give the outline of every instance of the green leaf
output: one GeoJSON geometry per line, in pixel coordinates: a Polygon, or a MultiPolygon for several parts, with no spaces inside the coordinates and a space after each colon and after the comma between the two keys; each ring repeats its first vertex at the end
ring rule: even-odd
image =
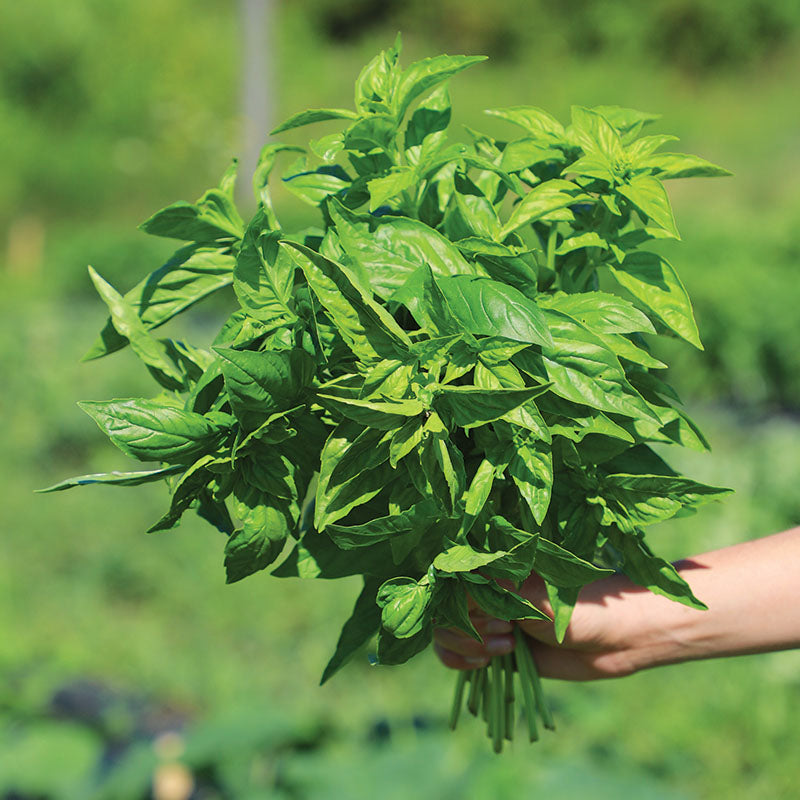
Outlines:
{"type": "Polygon", "coordinates": [[[165,344],[151,335],[134,308],[109,284],[89,266],[89,273],[95,287],[111,313],[111,321],[118,333],[127,339],[135,353],[146,365],[162,375],[160,382],[171,389],[184,389],[185,376],[170,357],[170,352],[165,344]]]}
{"type": "Polygon", "coordinates": [[[677,153],[658,153],[637,159],[634,165],[637,169],[649,170],[660,180],[676,178],[703,177],[718,177],[729,176],[733,174],[727,170],[697,156],[677,153]]]}
{"type": "Polygon", "coordinates": [[[546,539],[540,537],[536,551],[534,566],[535,571],[551,584],[561,587],[581,587],[593,581],[613,574],[613,570],[598,567],[586,560],[577,556],[564,548],[546,539]]]}
{"type": "Polygon", "coordinates": [[[541,525],[549,507],[553,481],[553,463],[550,445],[540,439],[528,435],[516,437],[514,455],[509,464],[508,470],[521,496],[528,506],[537,524],[541,525]]]}
{"type": "Polygon", "coordinates": [[[605,334],[614,334],[640,332],[654,333],[655,329],[647,316],[625,299],[600,291],[569,294],[559,293],[542,298],[540,305],[554,309],[575,319],[594,332],[605,334]]]}
{"type": "Polygon", "coordinates": [[[470,618],[466,592],[461,582],[456,580],[444,580],[437,580],[433,602],[435,609],[435,620],[437,627],[452,627],[460,630],[478,641],[482,641],[470,618]]]}
{"type": "Polygon", "coordinates": [[[642,252],[635,252],[627,255],[621,265],[617,267],[609,265],[610,270],[615,279],[637,299],[643,306],[668,328],[699,349],[703,349],[687,292],[671,264],[661,256],[654,253],[642,252]]]}
{"type": "Polygon", "coordinates": [[[498,388],[484,389],[473,386],[439,386],[434,399],[434,406],[441,415],[451,419],[454,425],[467,429],[500,419],[533,398],[547,391],[549,385],[526,388],[498,388]]]}
{"type": "Polygon", "coordinates": [[[438,336],[448,336],[462,333],[463,329],[451,310],[428,265],[424,265],[416,270],[392,296],[392,301],[404,304],[412,314],[420,327],[438,336]]]}
{"type": "Polygon", "coordinates": [[[551,148],[534,138],[523,138],[508,143],[503,150],[499,167],[509,173],[518,172],[544,162],[559,161],[563,160],[563,154],[559,150],[551,148]]]}
{"type": "Polygon", "coordinates": [[[601,105],[595,107],[591,110],[603,116],[622,136],[638,131],[644,126],[660,119],[661,115],[613,105],[601,105]]]}
{"type": "Polygon", "coordinates": [[[274,167],[275,161],[278,155],[283,152],[304,152],[303,147],[274,143],[269,143],[262,148],[253,176],[252,183],[254,195],[263,216],[264,227],[268,230],[278,230],[280,226],[274,211],[269,190],[269,178],[274,167]]]}
{"type": "Polygon", "coordinates": [[[515,106],[503,109],[486,110],[486,113],[517,125],[533,135],[535,139],[544,141],[550,144],[560,144],[564,142],[564,129],[560,122],[548,113],[538,107],[530,106],[515,106]]]}
{"type": "Polygon", "coordinates": [[[276,135],[285,131],[315,123],[320,122],[343,119],[353,120],[358,119],[358,114],[352,111],[346,109],[330,108],[324,109],[311,109],[295,114],[275,128],[270,133],[270,135],[276,135]]]}
{"type": "Polygon", "coordinates": [[[169,510],[146,531],[152,533],[172,529],[178,524],[182,516],[192,505],[198,501],[200,495],[214,478],[214,474],[210,469],[211,465],[219,463],[211,456],[204,456],[189,467],[178,480],[173,488],[169,510]]]}
{"type": "MultiPolygon", "coordinates": [[[[179,249],[167,263],[153,272],[124,295],[125,302],[134,308],[146,327],[152,329],[166,322],[207,296],[231,284],[235,259],[228,249],[192,245],[179,249]]],[[[86,361],[105,356],[126,346],[129,340],[118,332],[110,317],[99,337],[82,360],[86,361]]]]}
{"type": "Polygon", "coordinates": [[[220,189],[210,189],[194,204],[181,201],[162,209],[140,225],[140,229],[151,235],[203,243],[220,242],[231,242],[241,238],[244,225],[233,201],[231,183],[224,178],[220,189]]]}
{"type": "Polygon", "coordinates": [[[377,55],[363,68],[356,81],[355,88],[355,105],[359,110],[372,113],[383,111],[388,111],[400,74],[400,70],[398,62],[400,49],[400,37],[398,33],[397,41],[393,47],[377,55]]]}
{"type": "Polygon", "coordinates": [[[315,526],[321,531],[329,524],[344,517],[353,509],[368,502],[399,476],[387,463],[388,448],[383,452],[376,450],[378,463],[360,473],[351,468],[346,472],[347,479],[337,482],[333,479],[335,470],[364,429],[350,420],[345,420],[331,433],[322,450],[320,473],[316,491],[315,514],[315,526]]]}
{"type": "MultiPolygon", "coordinates": [[[[475,368],[474,379],[476,385],[486,389],[492,389],[525,388],[525,382],[518,369],[511,364],[496,364],[488,366],[481,361],[475,368]]],[[[510,411],[501,418],[506,421],[532,432],[545,441],[550,442],[551,438],[549,430],[536,404],[532,401],[527,401],[522,405],[510,411]]]]}
{"type": "Polygon", "coordinates": [[[241,305],[255,318],[268,325],[290,325],[297,319],[293,306],[293,292],[295,264],[287,252],[278,246],[280,233],[266,231],[264,212],[258,212],[246,231],[233,273],[235,293],[241,305]]]}
{"type": "Polygon", "coordinates": [[[470,275],[480,274],[478,267],[466,261],[457,248],[446,238],[422,222],[402,217],[366,217],[353,214],[337,202],[331,202],[328,207],[342,246],[349,257],[369,276],[370,287],[381,299],[388,300],[415,273],[422,267],[428,266],[435,275],[444,276],[457,274],[470,275]]]}
{"type": "Polygon", "coordinates": [[[407,162],[413,166],[424,166],[428,160],[437,152],[446,139],[445,131],[449,124],[451,116],[451,107],[450,100],[446,85],[441,85],[424,101],[419,105],[409,120],[404,135],[404,148],[407,162]]]}
{"type": "Polygon", "coordinates": [[[133,398],[101,402],[82,402],[78,405],[90,415],[116,446],[128,455],[143,461],[162,461],[174,464],[187,464],[216,449],[228,433],[233,419],[227,415],[213,412],[203,415],[181,410],[170,403],[133,398]]]}
{"type": "Polygon", "coordinates": [[[350,551],[345,551],[338,548],[326,534],[309,528],[285,559],[270,573],[277,578],[296,577],[304,579],[321,579],[328,580],[357,575],[378,577],[381,582],[390,576],[394,567],[390,547],[384,542],[350,551]]]}
{"type": "Polygon", "coordinates": [[[438,570],[448,573],[469,572],[480,568],[507,555],[504,551],[500,551],[492,553],[483,553],[475,550],[468,544],[459,544],[451,546],[434,559],[433,566],[438,570]]]}
{"type": "Polygon", "coordinates": [[[437,434],[425,438],[419,451],[421,467],[429,486],[429,491],[439,504],[446,515],[451,517],[455,514],[456,504],[464,490],[466,481],[462,453],[445,435],[437,434]]]}
{"type": "Polygon", "coordinates": [[[419,446],[424,436],[423,421],[421,417],[414,417],[406,421],[393,435],[390,444],[390,451],[389,462],[392,467],[396,467],[399,462],[419,446]]]}
{"type": "Polygon", "coordinates": [[[464,586],[481,609],[491,616],[506,620],[530,619],[551,620],[548,616],[531,604],[528,600],[502,588],[492,580],[473,573],[460,573],[460,578],[466,582],[464,586]]]}
{"type": "MultiPolygon", "coordinates": [[[[360,119],[347,129],[344,134],[343,144],[345,149],[362,153],[367,157],[359,163],[370,166],[369,172],[382,171],[393,163],[386,157],[374,159],[376,152],[391,151],[397,131],[397,121],[392,115],[373,115],[360,119]]],[[[362,176],[365,172],[363,166],[359,167],[357,161],[350,159],[362,176]]]]}
{"type": "Polygon", "coordinates": [[[422,403],[415,399],[397,400],[386,398],[382,400],[369,400],[353,399],[317,393],[316,397],[323,405],[333,408],[342,415],[363,425],[386,431],[395,429],[406,423],[406,417],[415,417],[421,414],[425,409],[422,403]]]}
{"type": "Polygon", "coordinates": [[[634,526],[644,526],[668,519],[674,516],[684,508],[695,508],[731,493],[730,489],[705,485],[680,476],[665,475],[627,474],[617,474],[605,475],[602,480],[604,496],[615,501],[614,512],[617,520],[625,530],[631,531],[634,526]]]}
{"type": "Polygon", "coordinates": [[[378,635],[377,662],[382,665],[398,665],[404,663],[427,647],[432,638],[432,626],[428,623],[421,631],[408,638],[397,638],[384,628],[380,630],[378,635]]]}
{"type": "Polygon", "coordinates": [[[181,465],[139,472],[117,472],[89,474],[66,479],[49,487],[35,490],[38,494],[64,490],[78,486],[97,484],[117,486],[134,486],[146,483],[157,481],[182,472],[186,468],[181,465]]]}
{"type": "Polygon", "coordinates": [[[525,225],[535,222],[551,213],[575,204],[593,200],[590,196],[581,193],[580,187],[569,181],[558,179],[551,179],[532,188],[520,201],[515,207],[508,221],[499,234],[498,238],[502,240],[512,232],[525,225]]]}
{"type": "Polygon", "coordinates": [[[312,206],[319,206],[328,197],[345,191],[351,184],[351,180],[341,167],[324,165],[312,170],[307,168],[304,160],[289,167],[289,174],[284,175],[283,182],[288,190],[300,199],[312,206]]]}
{"type": "Polygon", "coordinates": [[[695,597],[689,586],[670,563],[654,555],[647,546],[640,536],[627,534],[612,530],[609,535],[611,541],[623,557],[625,574],[635,583],[646,588],[655,593],[693,608],[704,610],[708,607],[695,597]]]}
{"type": "Polygon", "coordinates": [[[413,167],[396,167],[390,174],[367,181],[367,188],[370,194],[370,201],[369,208],[371,212],[375,210],[397,195],[415,185],[419,179],[413,167]]]}
{"type": "Polygon", "coordinates": [[[381,620],[382,627],[396,638],[407,639],[421,632],[428,621],[427,609],[431,598],[431,588],[426,578],[419,581],[410,578],[398,577],[384,582],[379,589],[376,598],[377,605],[382,609],[381,620]]]}
{"type": "Polygon", "coordinates": [[[367,643],[378,630],[380,626],[381,612],[375,601],[376,589],[375,582],[365,577],[363,587],[356,601],[351,615],[345,623],[340,634],[335,651],[324,670],[320,683],[321,686],[334,675],[357,651],[367,643]]]}
{"type": "Polygon", "coordinates": [[[617,192],[627,198],[644,217],[651,220],[676,238],[680,238],[675,223],[670,203],[663,185],[658,179],[640,175],[631,179],[630,183],[616,187],[617,192]]]}
{"type": "Polygon", "coordinates": [[[231,584],[265,568],[275,561],[282,551],[287,538],[294,528],[294,521],[287,507],[257,491],[249,490],[236,493],[234,507],[236,515],[242,520],[243,526],[230,535],[225,548],[225,556],[226,582],[231,584]]]}
{"type": "Polygon", "coordinates": [[[310,385],[314,370],[313,360],[305,351],[298,349],[286,351],[266,351],[262,352],[216,347],[215,350],[221,358],[221,367],[233,411],[245,429],[251,430],[259,426],[272,414],[289,409],[296,405],[305,387],[310,385]]]}
{"type": "Polygon", "coordinates": [[[424,534],[438,519],[435,505],[429,501],[422,501],[403,512],[373,519],[361,525],[346,526],[328,523],[325,530],[338,547],[347,550],[371,545],[377,542],[396,538],[415,531],[420,531],[424,534]]]}
{"type": "Polygon", "coordinates": [[[476,63],[486,60],[486,56],[456,56],[440,55],[421,60],[412,64],[403,72],[394,95],[393,109],[397,118],[402,119],[409,105],[422,94],[457,73],[476,63]]]}
{"type": "Polygon", "coordinates": [[[572,106],[571,112],[572,120],[571,132],[573,140],[583,149],[584,153],[591,154],[599,153],[607,159],[611,160],[619,158],[623,152],[619,134],[606,118],[595,109],[590,109],[579,106],[572,106]]]}
{"type": "Polygon", "coordinates": [[[358,358],[368,362],[383,359],[402,358],[411,343],[407,335],[386,310],[371,298],[348,269],[301,245],[291,242],[283,242],[280,247],[288,248],[291,256],[298,267],[302,269],[308,283],[324,309],[350,348],[358,358]]]}
{"type": "Polygon", "coordinates": [[[512,287],[491,279],[459,275],[449,277],[437,278],[436,281],[456,319],[470,333],[491,336],[502,336],[512,340],[537,344],[546,344],[552,342],[543,314],[536,303],[512,287]]]}
{"type": "Polygon", "coordinates": [[[523,371],[535,378],[551,382],[550,392],[576,403],[588,405],[599,410],[631,417],[654,418],[653,413],[643,399],[629,383],[617,358],[595,335],[571,318],[553,311],[548,311],[547,318],[553,341],[552,346],[543,346],[541,357],[530,349],[514,355],[513,361],[523,371]]]}

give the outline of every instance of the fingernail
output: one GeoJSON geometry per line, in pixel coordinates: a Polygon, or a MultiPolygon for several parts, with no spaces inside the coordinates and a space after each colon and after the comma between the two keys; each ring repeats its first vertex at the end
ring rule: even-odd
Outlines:
{"type": "Polygon", "coordinates": [[[463,659],[464,663],[472,667],[482,667],[488,664],[489,659],[485,657],[464,657],[463,659]]]}
{"type": "Polygon", "coordinates": [[[512,627],[511,623],[504,620],[496,619],[491,619],[486,624],[485,629],[488,634],[506,634],[512,632],[512,627]]]}
{"type": "Polygon", "coordinates": [[[487,637],[484,644],[487,651],[493,655],[499,655],[509,653],[513,650],[513,642],[511,638],[507,636],[497,636],[495,637],[487,637]]]}

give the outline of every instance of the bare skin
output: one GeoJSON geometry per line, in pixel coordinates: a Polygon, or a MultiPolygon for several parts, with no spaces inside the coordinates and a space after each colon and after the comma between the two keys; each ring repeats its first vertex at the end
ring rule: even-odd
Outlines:
{"type": "MultiPolygon", "coordinates": [[[[724,548],[677,562],[675,566],[691,586],[696,596],[708,605],[708,611],[695,610],[638,587],[621,574],[589,584],[581,592],[563,643],[556,643],[552,622],[524,620],[516,622],[525,634],[541,676],[578,681],[626,676],[644,669],[685,661],[800,648],[800,526],[782,533],[724,548]]],[[[437,629],[434,636],[436,653],[447,666],[458,669],[474,669],[485,665],[491,656],[511,652],[515,646],[511,623],[487,617],[474,608],[470,615],[484,640],[482,644],[453,629],[437,629]]],[[[538,577],[531,576],[518,591],[547,614],[552,614],[543,583],[538,577]]]]}

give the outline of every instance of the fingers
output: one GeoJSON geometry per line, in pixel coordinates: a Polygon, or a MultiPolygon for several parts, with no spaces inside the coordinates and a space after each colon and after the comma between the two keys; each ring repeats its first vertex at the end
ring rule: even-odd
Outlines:
{"type": "Polygon", "coordinates": [[[475,669],[485,666],[492,656],[510,653],[514,647],[511,623],[473,613],[471,617],[473,624],[484,641],[479,642],[461,631],[447,628],[439,628],[434,631],[434,650],[446,666],[457,669],[475,669]]]}

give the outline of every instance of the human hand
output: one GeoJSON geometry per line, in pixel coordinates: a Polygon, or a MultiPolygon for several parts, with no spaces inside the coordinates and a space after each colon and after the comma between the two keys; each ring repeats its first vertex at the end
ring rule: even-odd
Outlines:
{"type": "MultiPolygon", "coordinates": [[[[557,643],[553,622],[534,620],[522,620],[512,623],[488,617],[479,609],[473,607],[469,615],[484,642],[478,642],[460,631],[440,628],[434,632],[434,649],[445,665],[457,669],[475,669],[486,665],[492,656],[511,652],[515,645],[512,624],[521,628],[541,676],[576,681],[626,676],[645,666],[648,656],[659,637],[657,615],[649,619],[644,613],[654,611],[650,593],[634,584],[624,576],[616,575],[587,585],[581,592],[563,642],[557,643]]],[[[552,616],[552,611],[542,579],[535,575],[527,579],[517,591],[539,609],[552,616]]]]}

